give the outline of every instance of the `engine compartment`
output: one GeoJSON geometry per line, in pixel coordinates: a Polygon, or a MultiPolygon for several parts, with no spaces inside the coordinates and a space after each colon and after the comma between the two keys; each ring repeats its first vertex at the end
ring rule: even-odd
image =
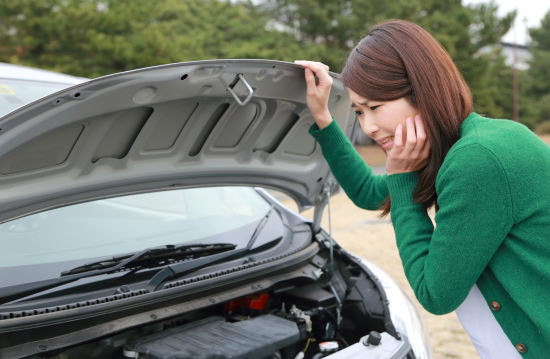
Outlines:
{"type": "Polygon", "coordinates": [[[320,252],[309,262],[319,268],[319,278],[315,281],[298,278],[283,281],[268,289],[185,313],[167,320],[158,321],[75,346],[46,353],[34,357],[63,359],[76,358],[111,358],[115,359],[134,358],[207,358],[218,359],[231,358],[292,359],[296,358],[315,359],[329,356],[356,343],[365,335],[372,332],[386,332],[399,339],[390,321],[384,294],[379,289],[376,283],[365,270],[346,254],[337,249],[331,262],[327,251],[320,252]]]}
{"type": "Polygon", "coordinates": [[[151,359],[173,357],[185,359],[230,358],[268,358],[285,348],[296,344],[305,337],[305,333],[296,322],[271,314],[267,314],[244,320],[229,321],[225,318],[217,316],[210,317],[165,331],[141,338],[126,345],[123,354],[127,358],[147,358],[151,359]]]}

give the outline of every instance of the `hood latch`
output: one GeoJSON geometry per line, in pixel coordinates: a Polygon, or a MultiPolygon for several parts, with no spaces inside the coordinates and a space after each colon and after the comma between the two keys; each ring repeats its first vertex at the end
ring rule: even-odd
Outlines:
{"type": "Polygon", "coordinates": [[[250,100],[251,99],[254,92],[253,88],[250,85],[246,80],[243,75],[244,74],[238,74],[237,76],[230,85],[226,87],[226,89],[233,97],[240,106],[245,106],[250,100]],[[248,92],[244,100],[241,100],[238,94],[234,90],[237,85],[240,81],[244,86],[248,92]]]}

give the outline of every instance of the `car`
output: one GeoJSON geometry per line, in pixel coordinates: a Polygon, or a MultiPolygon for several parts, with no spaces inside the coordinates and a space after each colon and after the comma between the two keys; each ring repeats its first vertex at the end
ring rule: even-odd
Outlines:
{"type": "MultiPolygon", "coordinates": [[[[383,270],[342,248],[320,224],[323,212],[338,187],[313,137],[307,133],[313,121],[306,104],[303,68],[294,64],[274,60],[234,59],[185,62],[133,70],[89,80],[70,78],[58,87],[52,85],[39,100],[12,88],[19,80],[4,81],[4,89],[20,96],[20,106],[0,119],[0,358],[430,358],[430,351],[423,325],[415,306],[383,270]],[[299,210],[291,210],[277,193],[283,193],[295,201],[299,210]],[[298,212],[314,207],[313,219],[307,219],[298,212]]],[[[331,112],[349,136],[355,123],[346,89],[334,73],[334,82],[329,101],[331,112]]]]}
{"type": "Polygon", "coordinates": [[[45,70],[18,65],[5,63],[0,63],[0,118],[10,112],[42,97],[88,80],[88,79],[45,70]]]}

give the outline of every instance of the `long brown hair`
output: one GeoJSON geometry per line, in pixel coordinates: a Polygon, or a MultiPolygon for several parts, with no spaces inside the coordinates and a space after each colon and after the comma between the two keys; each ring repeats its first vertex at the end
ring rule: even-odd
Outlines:
{"type": "MultiPolygon", "coordinates": [[[[435,179],[443,161],[451,146],[459,139],[461,122],[472,112],[472,98],[470,90],[451,58],[440,44],[425,30],[413,23],[402,20],[391,20],[375,25],[349,54],[342,72],[342,80],[345,85],[361,96],[373,101],[390,101],[405,97],[416,108],[424,121],[431,148],[430,158],[426,167],[420,171],[420,178],[414,194],[414,200],[428,208],[437,204],[437,196],[435,190],[435,179]]],[[[381,207],[384,216],[389,213],[391,205],[389,196],[381,207]]]]}

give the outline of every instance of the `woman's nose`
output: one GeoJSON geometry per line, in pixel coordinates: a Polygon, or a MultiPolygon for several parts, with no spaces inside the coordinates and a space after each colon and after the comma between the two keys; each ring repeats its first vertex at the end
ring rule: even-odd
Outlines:
{"type": "Polygon", "coordinates": [[[362,116],[364,117],[360,119],[360,125],[364,133],[368,136],[372,138],[378,129],[378,127],[373,121],[368,119],[365,115],[362,116]]]}

